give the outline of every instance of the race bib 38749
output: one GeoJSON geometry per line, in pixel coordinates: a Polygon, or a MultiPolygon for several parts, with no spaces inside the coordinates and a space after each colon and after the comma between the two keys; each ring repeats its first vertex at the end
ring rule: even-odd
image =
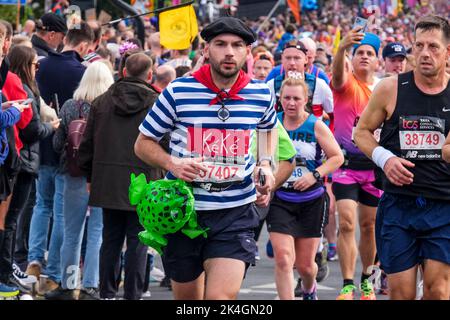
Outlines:
{"type": "Polygon", "coordinates": [[[442,147],[445,141],[445,120],[436,117],[424,116],[399,116],[399,135],[401,154],[403,158],[411,160],[441,160],[442,156],[442,147]]]}

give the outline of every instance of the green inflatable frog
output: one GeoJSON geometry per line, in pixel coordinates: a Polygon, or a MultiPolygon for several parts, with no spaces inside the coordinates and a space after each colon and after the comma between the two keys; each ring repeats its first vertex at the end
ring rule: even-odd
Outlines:
{"type": "Polygon", "coordinates": [[[206,236],[207,229],[202,229],[197,222],[197,216],[194,207],[194,198],[191,187],[189,187],[185,181],[179,179],[175,180],[160,180],[148,182],[144,174],[137,176],[131,173],[131,183],[129,189],[129,199],[132,206],[137,206],[136,210],[139,217],[140,224],[144,227],[145,231],[139,232],[138,237],[142,243],[154,249],[162,256],[162,248],[167,244],[167,240],[164,236],[181,230],[182,233],[192,239],[201,235],[206,236]]]}

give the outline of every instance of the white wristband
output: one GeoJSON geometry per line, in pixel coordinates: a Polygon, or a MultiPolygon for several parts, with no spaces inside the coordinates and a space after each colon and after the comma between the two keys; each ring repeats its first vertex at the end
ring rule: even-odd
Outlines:
{"type": "Polygon", "coordinates": [[[373,150],[372,155],[372,159],[375,164],[383,170],[386,163],[390,158],[395,157],[395,155],[390,151],[380,146],[378,146],[373,150]]]}

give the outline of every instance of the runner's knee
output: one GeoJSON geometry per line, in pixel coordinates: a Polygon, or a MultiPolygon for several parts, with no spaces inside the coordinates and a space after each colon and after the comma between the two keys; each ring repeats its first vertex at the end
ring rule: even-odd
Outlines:
{"type": "Polygon", "coordinates": [[[339,220],[339,233],[354,233],[355,231],[355,221],[353,221],[348,217],[341,217],[340,215],[339,220]]]}
{"type": "Polygon", "coordinates": [[[447,279],[440,278],[431,280],[432,281],[427,281],[425,277],[424,281],[424,299],[429,300],[447,300],[450,298],[449,285],[449,280],[447,276],[447,279]]]}
{"type": "Polygon", "coordinates": [[[364,234],[368,232],[372,232],[372,234],[375,230],[375,219],[367,219],[363,221],[362,220],[360,224],[361,234],[364,234]]]}
{"type": "Polygon", "coordinates": [[[294,258],[293,254],[290,250],[282,248],[278,248],[280,249],[275,249],[274,253],[275,255],[275,261],[277,268],[281,269],[282,270],[287,270],[292,269],[294,262],[294,258]]]}
{"type": "Polygon", "coordinates": [[[303,261],[296,267],[298,268],[298,272],[302,275],[312,275],[315,271],[316,268],[315,263],[314,261],[309,262],[305,261],[303,261]]]}

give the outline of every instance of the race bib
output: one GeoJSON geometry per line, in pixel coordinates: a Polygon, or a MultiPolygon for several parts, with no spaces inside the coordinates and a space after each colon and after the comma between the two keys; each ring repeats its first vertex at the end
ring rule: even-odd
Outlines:
{"type": "MultiPolygon", "coordinates": [[[[356,145],[354,140],[354,136],[357,125],[359,121],[360,117],[359,116],[355,118],[354,125],[353,125],[351,138],[353,143],[354,144],[356,145]]],[[[373,135],[377,143],[378,142],[380,141],[381,129],[381,128],[379,128],[374,131],[373,135]]]]}
{"type": "Polygon", "coordinates": [[[406,159],[417,160],[441,160],[442,156],[442,151],[441,151],[445,141],[445,120],[436,117],[422,116],[399,116],[399,138],[400,142],[401,156],[406,159]]]}
{"type": "Polygon", "coordinates": [[[194,185],[211,192],[216,192],[225,190],[232,185],[241,183],[246,177],[245,171],[246,165],[245,159],[248,153],[250,141],[250,130],[211,129],[198,127],[190,127],[188,130],[188,149],[193,157],[204,157],[203,163],[208,171],[202,172],[193,180],[194,185]]]}
{"type": "Polygon", "coordinates": [[[211,162],[203,162],[207,169],[207,172],[201,172],[194,181],[199,182],[210,182],[214,183],[229,182],[240,182],[244,180],[245,176],[245,165],[230,165],[221,163],[211,162]]]}
{"type": "Polygon", "coordinates": [[[289,189],[293,189],[293,185],[296,180],[300,178],[311,171],[306,167],[306,162],[302,157],[299,161],[298,157],[296,161],[296,166],[290,177],[288,179],[283,185],[283,188],[289,189]]]}

